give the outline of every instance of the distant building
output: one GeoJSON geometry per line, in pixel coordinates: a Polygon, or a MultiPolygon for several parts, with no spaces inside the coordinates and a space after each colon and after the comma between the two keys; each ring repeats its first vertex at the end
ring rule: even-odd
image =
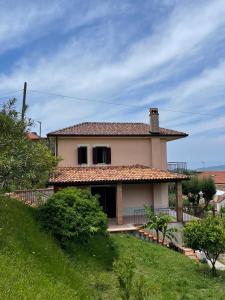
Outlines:
{"type": "Polygon", "coordinates": [[[34,141],[38,141],[42,139],[36,132],[27,132],[26,136],[27,136],[28,139],[34,141]]]}
{"type": "Polygon", "coordinates": [[[197,176],[202,177],[211,177],[214,181],[216,185],[217,190],[221,190],[225,191],[225,171],[204,171],[202,172],[197,176]]]}

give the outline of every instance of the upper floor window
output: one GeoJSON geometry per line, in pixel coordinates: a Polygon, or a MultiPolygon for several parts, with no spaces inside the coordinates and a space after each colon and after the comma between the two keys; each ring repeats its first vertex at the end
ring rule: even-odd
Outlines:
{"type": "Polygon", "coordinates": [[[87,154],[87,146],[81,146],[79,147],[78,148],[78,164],[86,164],[88,163],[87,154]]]}
{"type": "Polygon", "coordinates": [[[93,164],[111,164],[111,148],[104,146],[97,146],[93,148],[93,164]]]}

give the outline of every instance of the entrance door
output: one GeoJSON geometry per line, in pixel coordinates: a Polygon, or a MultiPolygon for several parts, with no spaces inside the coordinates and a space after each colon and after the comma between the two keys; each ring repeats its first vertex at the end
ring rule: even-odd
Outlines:
{"type": "Polygon", "coordinates": [[[97,187],[97,186],[95,187],[91,187],[91,191],[93,195],[99,194],[97,195],[101,196],[99,197],[99,201],[100,205],[109,218],[115,218],[116,216],[116,189],[115,187],[107,186],[101,187],[103,186],[97,187]]]}

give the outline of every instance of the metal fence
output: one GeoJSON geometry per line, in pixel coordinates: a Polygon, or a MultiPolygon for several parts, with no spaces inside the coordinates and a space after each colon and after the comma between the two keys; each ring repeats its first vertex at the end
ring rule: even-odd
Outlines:
{"type": "Polygon", "coordinates": [[[168,162],[167,167],[169,171],[179,173],[183,173],[187,171],[187,163],[185,162],[168,162]]]}
{"type": "MultiPolygon", "coordinates": [[[[144,209],[135,209],[134,212],[133,223],[137,225],[143,224],[149,221],[144,209]]],[[[174,222],[177,222],[177,217],[176,210],[173,208],[154,208],[153,210],[155,214],[159,214],[168,215],[174,218],[174,222]]],[[[189,213],[189,211],[184,208],[183,213],[183,222],[187,222],[192,220],[196,218],[197,217],[193,214],[189,213]]]]}
{"type": "Polygon", "coordinates": [[[46,201],[54,192],[53,188],[44,188],[46,189],[27,190],[17,190],[13,192],[6,194],[21,201],[25,203],[26,204],[33,206],[37,206],[37,205],[46,201]]]}

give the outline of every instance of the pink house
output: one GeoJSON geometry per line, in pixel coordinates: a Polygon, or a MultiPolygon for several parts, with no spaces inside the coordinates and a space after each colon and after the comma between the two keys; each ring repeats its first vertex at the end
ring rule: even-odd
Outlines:
{"type": "Polygon", "coordinates": [[[117,224],[123,224],[128,217],[132,217],[137,210],[141,210],[146,203],[154,208],[168,208],[168,182],[176,182],[177,199],[176,204],[177,220],[181,222],[183,217],[182,206],[182,192],[181,181],[187,179],[187,176],[167,171],[167,142],[186,137],[186,133],[176,131],[159,127],[159,116],[157,108],[150,108],[150,124],[138,123],[104,123],[98,122],[94,123],[90,122],[79,124],[52,132],[48,134],[48,138],[54,145],[56,155],[63,158],[54,174],[49,180],[49,184],[53,185],[55,190],[68,186],[87,187],[91,188],[92,193],[100,195],[100,204],[110,219],[115,217],[117,224]]]}

